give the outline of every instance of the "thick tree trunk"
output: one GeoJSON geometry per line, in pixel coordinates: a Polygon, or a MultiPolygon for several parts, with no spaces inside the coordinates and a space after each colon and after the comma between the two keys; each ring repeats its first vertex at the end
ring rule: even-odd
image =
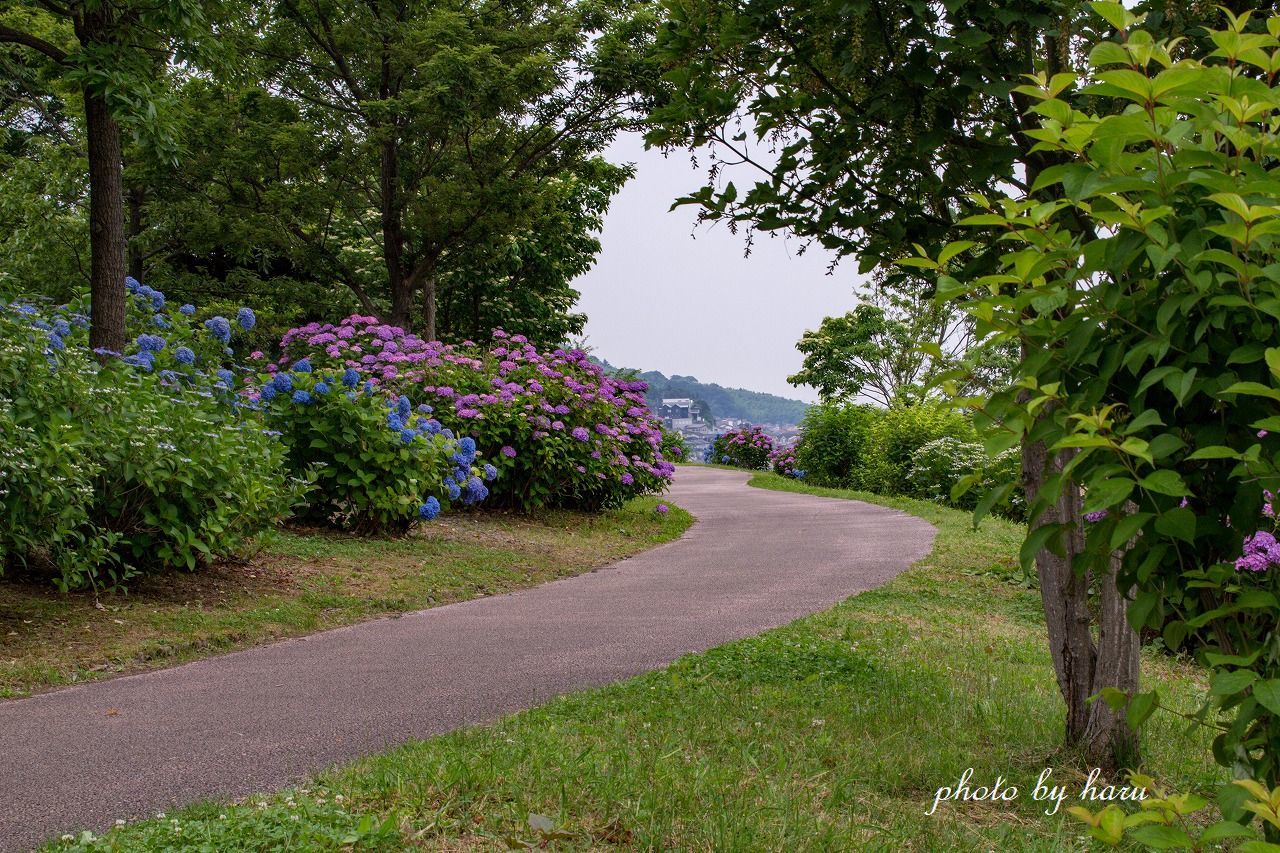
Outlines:
{"type": "Polygon", "coordinates": [[[399,162],[397,142],[393,139],[382,142],[381,151],[380,190],[381,199],[380,212],[383,240],[384,259],[387,270],[392,306],[390,321],[392,325],[408,329],[412,308],[412,282],[407,279],[404,273],[403,252],[403,230],[397,197],[399,180],[399,162]]]}
{"type": "Polygon", "coordinates": [[[123,352],[125,347],[126,292],[124,282],[126,275],[121,149],[120,131],[102,96],[86,90],[84,94],[87,132],[90,189],[91,307],[90,343],[92,348],[123,352]]]}
{"type": "MultiPolygon", "coordinates": [[[[1098,643],[1094,642],[1089,604],[1090,576],[1076,565],[1084,547],[1080,490],[1072,485],[1038,520],[1039,525],[1068,524],[1069,532],[1062,537],[1062,555],[1044,547],[1035,556],[1052,660],[1066,708],[1066,746],[1082,749],[1089,763],[1107,770],[1135,766],[1139,755],[1137,734],[1128,727],[1123,712],[1115,713],[1103,701],[1087,701],[1106,686],[1132,693],[1138,687],[1138,635],[1127,625],[1126,612],[1131,597],[1118,589],[1114,576],[1121,555],[1114,556],[1108,573],[1097,579],[1101,601],[1098,643]]],[[[1070,451],[1050,454],[1042,442],[1027,442],[1022,451],[1023,482],[1029,503],[1039,493],[1047,473],[1059,471],[1070,458],[1070,451]]]]}

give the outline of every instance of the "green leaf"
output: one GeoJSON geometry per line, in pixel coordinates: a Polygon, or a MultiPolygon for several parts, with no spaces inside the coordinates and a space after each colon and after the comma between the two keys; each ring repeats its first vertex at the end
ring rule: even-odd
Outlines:
{"type": "Polygon", "coordinates": [[[1187,489],[1181,477],[1177,472],[1170,469],[1162,469],[1156,471],[1139,481],[1139,485],[1149,491],[1176,497],[1188,496],[1192,493],[1187,489]]]}
{"type": "Polygon", "coordinates": [[[1252,381],[1236,382],[1218,393],[1223,394],[1239,394],[1266,397],[1280,402],[1280,390],[1252,381]]]}
{"type": "Polygon", "coordinates": [[[1086,512],[1090,512],[1108,508],[1121,503],[1126,500],[1135,487],[1135,482],[1127,478],[1116,477],[1089,484],[1085,497],[1084,508],[1086,512]]]}
{"type": "Polygon", "coordinates": [[[1237,459],[1241,458],[1241,454],[1232,448],[1220,445],[1214,445],[1201,448],[1186,457],[1187,460],[1215,459],[1237,459]]]}
{"type": "Polygon", "coordinates": [[[1235,694],[1240,692],[1257,680],[1257,674],[1250,670],[1240,670],[1215,673],[1210,680],[1210,696],[1223,696],[1235,694]]]}
{"type": "Polygon", "coordinates": [[[1136,694],[1129,702],[1126,712],[1126,721],[1130,728],[1136,731],[1146,722],[1158,706],[1158,694],[1154,691],[1136,694]]]}
{"type": "Polygon", "coordinates": [[[1196,522],[1196,515],[1188,509],[1179,507],[1168,511],[1158,516],[1155,522],[1155,530],[1164,535],[1173,537],[1191,543],[1195,542],[1196,522]]]}
{"type": "Polygon", "coordinates": [[[1152,513],[1142,512],[1122,517],[1117,521],[1110,540],[1109,546],[1112,550],[1116,550],[1130,541],[1147,522],[1153,517],[1152,513]]]}
{"type": "Polygon", "coordinates": [[[1138,19],[1120,3],[1101,0],[1096,0],[1089,5],[1095,12],[1114,28],[1122,31],[1126,29],[1138,19]]]}
{"type": "Polygon", "coordinates": [[[1130,836],[1143,844],[1158,850],[1182,848],[1190,849],[1195,846],[1187,833],[1178,827],[1162,825],[1147,825],[1134,830],[1130,836]]]}
{"type": "Polygon", "coordinates": [[[1255,685],[1253,689],[1253,695],[1258,703],[1274,714],[1280,714],[1280,679],[1269,679],[1255,685]]]}

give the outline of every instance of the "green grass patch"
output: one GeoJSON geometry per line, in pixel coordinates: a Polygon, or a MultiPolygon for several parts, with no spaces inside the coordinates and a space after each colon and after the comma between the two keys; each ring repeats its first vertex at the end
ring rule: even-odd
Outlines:
{"type": "MultiPolygon", "coordinates": [[[[305,787],[232,805],[206,804],[109,833],[91,848],[157,851],[181,842],[216,849],[498,849],[514,844],[555,845],[557,849],[1054,851],[1090,849],[1079,823],[1061,813],[1047,817],[1028,791],[1042,769],[1052,767],[1054,783],[1080,787],[1086,767],[1061,747],[1062,714],[1040,622],[1038,597],[1015,566],[1021,527],[990,519],[975,531],[968,514],[931,504],[810,488],[772,475],[756,475],[752,485],[873,501],[923,516],[939,529],[932,553],[893,582],[788,626],[684,658],[662,670],[607,687],[570,695],[497,722],[414,743],[318,777],[305,787]],[[927,817],[937,787],[954,784],[967,768],[973,768],[973,785],[990,784],[999,776],[1026,792],[1012,802],[945,803],[927,817]]],[[[1158,715],[1145,733],[1148,771],[1178,789],[1206,790],[1218,780],[1204,737],[1158,715]]],[[[1189,708],[1206,686],[1197,668],[1153,655],[1144,660],[1150,680],[1189,708]]]]}
{"type": "Polygon", "coordinates": [[[195,573],[179,573],[149,578],[125,592],[95,596],[91,593],[60,594],[44,580],[0,577],[0,699],[21,696],[36,690],[165,665],[379,617],[519,589],[587,571],[680,536],[693,518],[675,506],[665,517],[654,511],[660,499],[640,498],[619,509],[598,514],[550,510],[533,515],[497,512],[455,513],[402,538],[355,537],[323,532],[277,532],[263,539],[256,554],[242,562],[224,562],[195,573]]]}

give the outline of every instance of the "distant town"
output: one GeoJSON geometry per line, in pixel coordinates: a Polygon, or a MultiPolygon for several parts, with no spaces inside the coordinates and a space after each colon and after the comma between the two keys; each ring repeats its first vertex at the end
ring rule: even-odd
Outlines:
{"type": "Polygon", "coordinates": [[[662,398],[659,404],[654,407],[655,413],[663,422],[666,428],[682,435],[689,450],[691,459],[700,460],[717,434],[745,425],[757,425],[772,438],[775,446],[787,446],[796,442],[800,434],[800,427],[795,424],[757,424],[745,419],[730,417],[710,419],[704,417],[701,406],[691,398],[662,398]]]}

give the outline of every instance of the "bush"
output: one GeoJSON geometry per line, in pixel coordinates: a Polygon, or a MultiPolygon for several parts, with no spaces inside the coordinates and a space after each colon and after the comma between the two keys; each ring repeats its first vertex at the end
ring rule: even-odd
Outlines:
{"type": "Polygon", "coordinates": [[[772,439],[758,426],[745,427],[715,436],[711,446],[707,450],[706,461],[752,470],[763,470],[768,467],[773,449],[772,439]]]}
{"type": "Polygon", "coordinates": [[[291,331],[281,341],[280,369],[303,357],[318,367],[355,371],[378,386],[428,402],[443,427],[474,436],[480,456],[500,472],[490,497],[492,503],[526,509],[548,505],[593,510],[620,505],[632,496],[664,490],[675,470],[668,456],[677,452],[674,438],[666,437],[644,401],[645,382],[614,380],[580,350],[540,352],[522,337],[495,330],[493,346],[485,347],[469,342],[455,346],[422,339],[369,317],[351,316],[336,325],[314,323],[291,331]]]}
{"type": "Polygon", "coordinates": [[[954,502],[951,497],[953,488],[964,478],[982,471],[987,461],[987,455],[980,444],[948,436],[925,443],[916,452],[907,475],[903,490],[905,494],[967,509],[975,508],[980,493],[975,489],[969,489],[954,502]]]}
{"type": "Polygon", "coordinates": [[[408,397],[393,398],[354,371],[313,371],[307,362],[298,362],[292,370],[272,374],[252,396],[261,405],[270,426],[282,436],[291,469],[297,474],[315,470],[319,488],[313,491],[304,512],[310,519],[363,531],[403,530],[418,520],[433,520],[452,500],[472,505],[489,495],[485,481],[498,476],[494,466],[475,467],[475,440],[456,437],[431,416],[430,406],[413,407],[408,397]]]}
{"type": "Polygon", "coordinates": [[[862,463],[851,473],[852,487],[884,494],[900,494],[908,489],[907,477],[919,449],[933,441],[948,437],[968,442],[973,440],[974,432],[970,422],[964,416],[937,405],[923,403],[915,405],[898,406],[879,412],[870,425],[862,456],[862,463]]]}
{"type": "Polygon", "coordinates": [[[878,412],[874,407],[860,405],[824,404],[812,407],[806,412],[802,425],[802,438],[796,449],[797,465],[806,472],[806,480],[817,485],[832,487],[847,487],[853,484],[855,472],[861,467],[870,427],[878,412]]]}
{"type": "Polygon", "coordinates": [[[184,356],[176,359],[169,339],[152,330],[175,330],[174,340],[190,342],[209,354],[223,349],[222,330],[202,332],[185,326],[182,314],[165,308],[163,296],[131,282],[130,330],[145,316],[145,329],[131,343],[129,352],[100,366],[88,354],[84,317],[73,307],[42,309],[29,305],[10,305],[0,311],[4,345],[0,352],[0,427],[7,446],[0,498],[5,524],[0,533],[0,551],[6,563],[53,570],[62,589],[120,583],[135,574],[173,568],[193,569],[211,559],[236,553],[246,541],[286,516],[306,484],[285,474],[283,447],[264,433],[258,416],[236,403],[230,373],[206,372],[184,356]]]}

